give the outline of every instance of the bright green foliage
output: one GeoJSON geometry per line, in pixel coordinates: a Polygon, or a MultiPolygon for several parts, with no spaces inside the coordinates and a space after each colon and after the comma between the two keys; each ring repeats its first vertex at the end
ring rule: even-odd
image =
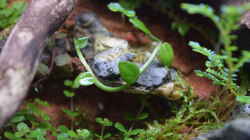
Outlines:
{"type": "Polygon", "coordinates": [[[100,140],[104,140],[109,138],[113,135],[110,133],[103,134],[105,133],[105,127],[111,127],[113,124],[114,123],[109,120],[110,119],[104,118],[97,117],[96,120],[97,123],[101,125],[102,125],[102,129],[101,134],[96,134],[94,135],[100,139],[100,140]]]}
{"type": "Polygon", "coordinates": [[[215,14],[213,8],[212,9],[209,5],[203,4],[196,5],[185,3],[184,2],[181,6],[181,8],[185,10],[190,14],[200,14],[209,18],[215,22],[217,23],[219,21],[219,17],[216,15],[215,14]]]}
{"type": "Polygon", "coordinates": [[[8,5],[7,0],[0,0],[0,30],[5,28],[13,24],[15,24],[18,19],[25,9],[26,5],[24,2],[16,2],[11,5],[12,6],[8,8],[7,5],[8,5]]]}
{"type": "Polygon", "coordinates": [[[236,83],[237,77],[237,73],[244,63],[250,60],[250,52],[246,51],[242,51],[242,55],[239,59],[233,55],[237,50],[237,46],[234,46],[233,41],[236,37],[230,33],[235,30],[239,28],[238,22],[241,16],[245,11],[250,9],[250,4],[238,7],[232,6],[226,6],[222,7],[221,11],[221,15],[215,15],[214,10],[210,6],[202,4],[197,5],[189,4],[182,4],[181,7],[191,14],[200,14],[206,17],[213,21],[217,28],[218,28],[219,32],[218,46],[222,45],[224,48],[222,49],[216,54],[213,52],[200,46],[199,44],[194,42],[190,42],[189,45],[193,47],[193,50],[204,55],[208,57],[208,62],[207,60],[205,64],[207,68],[205,72],[199,71],[195,71],[199,76],[208,78],[212,80],[215,84],[220,85],[224,87],[236,95],[240,94],[239,86],[236,83]]]}
{"type": "MultiPolygon", "coordinates": [[[[111,87],[104,84],[100,81],[98,79],[95,75],[91,68],[88,64],[81,52],[80,48],[83,48],[87,46],[88,38],[85,37],[76,39],[74,41],[75,46],[77,54],[80,59],[80,60],[88,72],[84,74],[80,74],[73,83],[73,88],[78,88],[80,85],[87,86],[94,84],[101,89],[105,91],[111,92],[115,92],[126,89],[127,88],[131,85],[135,83],[139,77],[141,73],[143,73],[147,67],[151,64],[159,50],[163,51],[159,54],[160,61],[163,62],[163,65],[170,66],[172,63],[174,55],[173,50],[171,45],[167,43],[163,43],[156,37],[155,37],[145,25],[145,24],[136,17],[135,11],[122,7],[119,3],[109,3],[108,8],[112,11],[116,12],[120,12],[128,17],[130,22],[138,29],[142,31],[152,39],[152,41],[157,41],[159,45],[154,49],[154,51],[151,56],[148,60],[142,67],[141,69],[135,64],[131,62],[120,62],[118,67],[119,67],[121,78],[127,83],[118,87],[111,87]]],[[[65,84],[70,85],[69,81],[65,84]]]]}
{"type": "Polygon", "coordinates": [[[75,47],[81,49],[86,47],[88,43],[88,37],[81,37],[83,38],[74,39],[74,43],[75,47]]]}
{"type": "Polygon", "coordinates": [[[129,10],[124,8],[118,3],[110,3],[108,6],[109,9],[114,12],[120,12],[129,17],[135,17],[135,12],[133,10],[129,10]]]}
{"type": "Polygon", "coordinates": [[[162,65],[163,64],[164,66],[171,67],[174,57],[174,52],[172,46],[168,43],[164,43],[160,45],[159,55],[159,59],[162,65]]]}
{"type": "Polygon", "coordinates": [[[140,5],[145,1],[143,0],[119,0],[119,2],[122,6],[123,7],[127,9],[134,9],[140,7],[140,5]]]}
{"type": "Polygon", "coordinates": [[[159,39],[151,33],[151,32],[141,20],[140,21],[133,10],[124,9],[126,8],[122,7],[119,3],[113,3],[115,2],[111,3],[108,6],[109,9],[114,12],[119,12],[128,17],[130,22],[134,27],[140,30],[150,37],[151,40],[155,41],[160,42],[160,39],[159,39]],[[134,14],[129,14],[132,13],[134,14]]]}
{"type": "MultiPolygon", "coordinates": [[[[228,78],[228,69],[225,67],[224,62],[226,58],[227,57],[216,54],[212,51],[204,47],[200,46],[200,44],[196,42],[192,42],[192,41],[188,43],[193,49],[193,51],[197,52],[207,57],[208,57],[208,59],[205,63],[205,64],[207,68],[205,72],[198,70],[195,71],[197,75],[201,77],[205,77],[213,81],[214,84],[222,86],[226,86],[229,79],[228,78]]],[[[239,88],[235,82],[235,80],[233,80],[232,86],[235,91],[239,90],[239,88]]]]}
{"type": "Polygon", "coordinates": [[[126,129],[125,126],[118,122],[116,122],[114,126],[114,127],[122,133],[123,137],[124,140],[132,140],[134,139],[131,137],[136,136],[139,134],[144,130],[142,129],[131,129],[133,130],[129,129],[126,129]]]}
{"type": "MultiPolygon", "coordinates": [[[[50,117],[39,108],[40,107],[38,106],[49,107],[49,104],[45,101],[43,101],[39,99],[34,99],[35,103],[28,103],[25,108],[18,112],[9,122],[5,127],[6,131],[4,131],[4,136],[6,139],[13,140],[46,140],[48,135],[56,136],[56,140],[71,140],[80,139],[89,140],[93,140],[93,136],[94,137],[92,132],[86,129],[78,129],[74,130],[70,129],[63,125],[61,125],[58,127],[53,126],[50,121],[50,117]]],[[[68,115],[73,118],[79,116],[79,112],[69,112],[69,110],[64,109],[63,112],[64,112],[68,115]]]]}
{"type": "Polygon", "coordinates": [[[136,115],[131,114],[129,113],[125,114],[125,119],[131,121],[138,121],[147,119],[149,116],[150,115],[146,112],[141,112],[143,113],[140,113],[136,115]]]}
{"type": "Polygon", "coordinates": [[[238,96],[237,95],[236,100],[242,103],[250,104],[250,96],[238,96]]]}
{"type": "Polygon", "coordinates": [[[63,92],[66,97],[74,97],[75,95],[75,93],[69,90],[64,90],[63,92]]]}
{"type": "Polygon", "coordinates": [[[83,72],[85,73],[80,73],[76,78],[74,81],[74,88],[79,88],[79,86],[89,86],[93,84],[94,84],[94,79],[91,74],[90,72],[83,72]]]}
{"type": "Polygon", "coordinates": [[[96,120],[96,122],[103,126],[108,127],[113,125],[113,123],[109,120],[107,118],[103,118],[97,117],[96,120]]]}
{"type": "Polygon", "coordinates": [[[217,115],[221,111],[217,110],[217,107],[222,105],[220,101],[213,100],[204,102],[205,101],[198,100],[192,95],[192,91],[190,89],[188,92],[184,92],[182,97],[180,106],[178,106],[172,105],[171,110],[172,108],[172,111],[175,115],[170,118],[166,119],[162,124],[162,122],[154,121],[153,123],[147,124],[148,128],[143,131],[138,135],[136,140],[156,140],[161,139],[172,140],[193,139],[193,138],[189,136],[189,134],[194,133],[196,132],[194,131],[200,131],[205,132],[211,129],[216,129],[222,127],[222,123],[219,120],[218,116],[217,115]],[[181,131],[184,127],[193,128],[190,130],[195,132],[188,132],[190,133],[182,132],[181,131]],[[202,120],[204,121],[199,121],[202,120]]]}
{"type": "Polygon", "coordinates": [[[177,30],[178,32],[181,36],[185,36],[188,32],[190,28],[191,27],[187,24],[185,24],[174,22],[171,24],[171,28],[174,30],[177,30]]]}
{"type": "Polygon", "coordinates": [[[123,62],[125,61],[121,62],[119,62],[119,69],[121,77],[124,81],[131,85],[135,83],[139,77],[140,75],[140,70],[138,66],[135,64],[127,61],[123,62]]]}

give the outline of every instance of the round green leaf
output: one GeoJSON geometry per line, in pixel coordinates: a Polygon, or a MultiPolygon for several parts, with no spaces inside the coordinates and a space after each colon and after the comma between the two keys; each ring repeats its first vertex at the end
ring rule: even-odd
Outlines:
{"type": "Polygon", "coordinates": [[[161,44],[159,52],[159,59],[162,65],[163,64],[165,66],[170,67],[172,64],[174,57],[174,52],[172,46],[168,43],[164,43],[162,44],[161,44]]]}
{"type": "Polygon", "coordinates": [[[83,72],[85,73],[80,73],[76,78],[74,81],[73,88],[79,88],[81,86],[89,86],[93,84],[94,83],[94,79],[91,74],[90,72],[83,72]]]}
{"type": "Polygon", "coordinates": [[[82,37],[80,38],[74,39],[74,44],[77,48],[81,48],[81,49],[87,46],[88,42],[88,37],[82,37]]]}
{"type": "Polygon", "coordinates": [[[122,123],[116,122],[114,126],[115,128],[122,132],[127,133],[127,131],[125,127],[123,126],[125,125],[120,124],[122,123]]]}
{"type": "Polygon", "coordinates": [[[120,74],[122,79],[129,84],[134,84],[137,80],[138,79],[140,74],[140,70],[138,66],[135,64],[131,62],[125,61],[121,62],[119,62],[119,68],[120,74]]]}

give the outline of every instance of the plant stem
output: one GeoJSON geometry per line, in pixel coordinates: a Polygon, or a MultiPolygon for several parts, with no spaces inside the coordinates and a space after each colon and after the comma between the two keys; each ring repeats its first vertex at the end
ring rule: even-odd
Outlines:
{"type": "Polygon", "coordinates": [[[88,72],[90,72],[91,75],[94,79],[94,84],[99,88],[105,91],[112,92],[117,92],[125,89],[129,87],[129,85],[127,84],[122,85],[118,87],[113,87],[107,86],[100,82],[97,77],[96,77],[94,73],[86,61],[82,54],[80,50],[80,48],[76,47],[75,46],[77,54],[81,62],[84,66],[88,72]]]}
{"type": "Polygon", "coordinates": [[[140,74],[144,72],[146,69],[152,62],[156,56],[160,48],[161,43],[160,42],[159,46],[156,47],[150,57],[146,62],[140,69],[140,74]]]}
{"type": "Polygon", "coordinates": [[[101,136],[100,140],[103,140],[105,128],[105,126],[102,126],[101,132],[101,136]]]}
{"type": "MultiPolygon", "coordinates": [[[[129,87],[130,85],[131,84],[127,84],[127,83],[118,87],[111,87],[106,85],[99,81],[85,59],[82,54],[80,48],[76,47],[75,46],[77,54],[81,62],[84,66],[89,73],[90,71],[90,73],[94,80],[94,84],[99,88],[105,91],[112,92],[116,92],[121,91],[129,87]]],[[[160,48],[161,43],[158,43],[160,44],[156,47],[151,55],[144,65],[140,69],[140,73],[141,75],[152,62],[156,56],[160,48]]]]}

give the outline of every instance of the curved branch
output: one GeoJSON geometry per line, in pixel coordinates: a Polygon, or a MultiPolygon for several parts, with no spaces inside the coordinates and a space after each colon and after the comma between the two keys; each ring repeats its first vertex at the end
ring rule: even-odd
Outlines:
{"type": "Polygon", "coordinates": [[[4,46],[2,51],[0,55],[0,99],[0,127],[14,114],[25,97],[28,89],[36,71],[40,56],[42,52],[44,47],[44,43],[48,36],[49,36],[58,29],[72,10],[74,6],[74,0],[33,0],[30,4],[25,12],[21,18],[12,31],[7,41],[4,46]]]}

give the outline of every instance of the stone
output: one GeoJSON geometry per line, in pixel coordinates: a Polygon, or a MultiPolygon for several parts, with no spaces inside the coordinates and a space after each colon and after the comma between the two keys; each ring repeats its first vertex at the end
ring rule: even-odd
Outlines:
{"type": "Polygon", "coordinates": [[[192,140],[250,140],[250,118],[243,118],[241,119],[237,119],[231,122],[228,123],[224,126],[225,127],[214,131],[212,131],[204,135],[202,135],[192,140]]]}
{"type": "Polygon", "coordinates": [[[166,68],[162,66],[158,63],[155,62],[150,65],[149,66],[142,74],[137,81],[137,84],[141,86],[144,86],[149,88],[150,87],[157,87],[161,85],[167,80],[168,71],[167,68],[166,68]]]}
{"type": "Polygon", "coordinates": [[[118,66],[119,62],[123,61],[127,61],[131,60],[134,56],[134,55],[130,53],[126,53],[126,54],[120,56],[116,59],[110,60],[109,61],[101,58],[96,57],[93,62],[92,64],[92,68],[97,76],[102,78],[105,79],[114,79],[118,77],[119,77],[119,70],[118,66]]]}

